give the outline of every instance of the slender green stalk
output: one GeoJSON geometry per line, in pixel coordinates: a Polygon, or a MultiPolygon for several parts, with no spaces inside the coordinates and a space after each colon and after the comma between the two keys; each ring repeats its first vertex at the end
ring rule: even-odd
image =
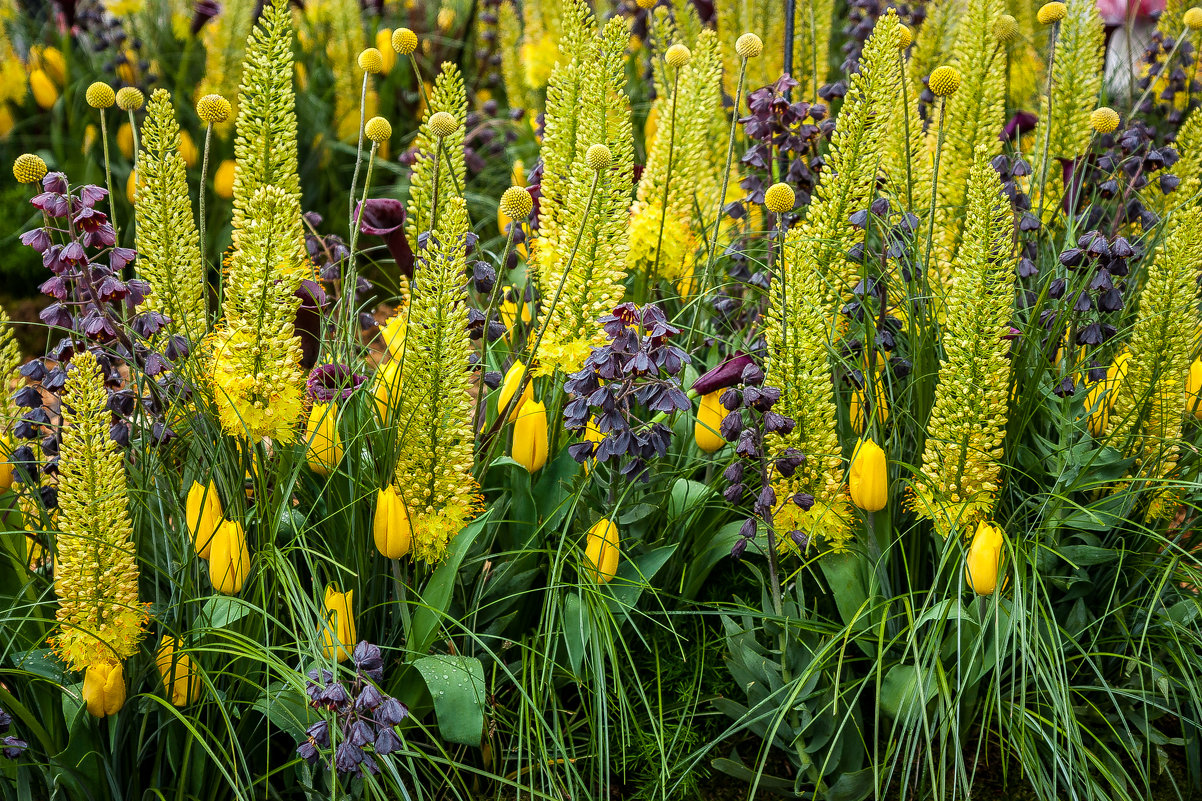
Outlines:
{"type": "Polygon", "coordinates": [[[345,306],[345,319],[347,343],[347,365],[354,364],[354,345],[356,325],[356,292],[358,277],[356,254],[362,209],[370,190],[370,183],[374,166],[374,160],[379,144],[372,141],[360,202],[353,216],[349,240],[349,254],[343,281],[343,299],[345,306]]]}
{"type": "Polygon", "coordinates": [[[354,224],[356,189],[362,155],[364,135],[366,101],[369,73],[364,70],[361,93],[360,114],[358,129],[358,141],[356,153],[355,166],[348,196],[348,219],[354,224]]]}
{"type": "Polygon", "coordinates": [[[203,269],[208,268],[205,260],[206,240],[206,225],[207,221],[206,212],[206,183],[209,161],[212,127],[209,122],[206,126],[201,169],[199,191],[199,213],[198,217],[199,227],[199,241],[200,261],[203,269]]]}
{"type": "Polygon", "coordinates": [[[110,158],[106,119],[106,109],[100,108],[101,134],[104,159],[106,187],[109,194],[110,216],[110,222],[114,230],[114,235],[118,243],[120,242],[120,234],[116,212],[116,202],[112,187],[110,158]]]}

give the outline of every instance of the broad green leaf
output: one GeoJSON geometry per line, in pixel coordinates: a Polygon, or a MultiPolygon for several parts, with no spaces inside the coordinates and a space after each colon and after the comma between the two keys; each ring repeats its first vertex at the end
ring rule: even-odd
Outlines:
{"type": "Polygon", "coordinates": [[[484,528],[491,512],[487,511],[470,523],[451,540],[446,559],[438,566],[429,580],[420,599],[421,604],[414,614],[409,640],[412,650],[418,654],[426,654],[437,638],[442,619],[448,610],[460,567],[467,552],[476,538],[484,528]]]}
{"type": "Polygon", "coordinates": [[[221,595],[216,595],[211,597],[206,601],[201,613],[200,622],[207,622],[208,626],[215,629],[227,628],[250,612],[249,606],[239,598],[221,595]]]}
{"type": "Polygon", "coordinates": [[[472,746],[480,746],[484,726],[485,684],[482,664],[478,659],[459,655],[432,655],[420,658],[413,663],[422,676],[432,699],[442,737],[449,742],[472,746]]]}

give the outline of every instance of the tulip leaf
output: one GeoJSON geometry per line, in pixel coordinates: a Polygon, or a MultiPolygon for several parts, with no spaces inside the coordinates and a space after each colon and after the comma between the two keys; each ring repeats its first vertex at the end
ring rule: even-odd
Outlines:
{"type": "Polygon", "coordinates": [[[486,511],[453,537],[449,546],[446,559],[441,563],[430,578],[419,600],[420,605],[414,614],[409,640],[415,653],[425,655],[436,640],[441,621],[449,608],[461,564],[475,539],[484,529],[490,513],[486,511]]]}
{"type": "Polygon", "coordinates": [[[308,727],[317,721],[317,715],[309,705],[306,696],[296,688],[281,681],[272,681],[250,708],[261,713],[276,727],[286,732],[297,740],[303,740],[308,727]]]}
{"type": "Polygon", "coordinates": [[[682,478],[678,478],[672,485],[668,506],[669,520],[678,520],[695,507],[702,505],[707,498],[713,494],[713,489],[709,486],[700,482],[682,478]]]}
{"type": "Polygon", "coordinates": [[[210,628],[217,629],[227,628],[250,612],[250,607],[239,598],[221,595],[214,595],[207,600],[201,612],[200,620],[207,623],[210,628]]]}
{"type": "Polygon", "coordinates": [[[432,655],[417,659],[413,664],[421,674],[432,699],[442,737],[449,742],[478,747],[481,743],[484,724],[485,687],[482,663],[476,658],[459,655],[432,655]]]}
{"type": "MultiPolygon", "coordinates": [[[[686,565],[683,586],[683,597],[688,598],[695,598],[702,588],[711,572],[722,560],[731,556],[732,549],[740,538],[741,519],[729,523],[715,531],[707,543],[699,549],[698,554],[686,565]]],[[[754,554],[755,550],[749,549],[745,554],[745,558],[754,554]]]]}
{"type": "Polygon", "coordinates": [[[583,610],[580,594],[576,592],[570,592],[565,596],[563,613],[564,617],[563,627],[570,665],[574,674],[579,674],[586,646],[590,638],[591,632],[590,620],[583,610]]]}

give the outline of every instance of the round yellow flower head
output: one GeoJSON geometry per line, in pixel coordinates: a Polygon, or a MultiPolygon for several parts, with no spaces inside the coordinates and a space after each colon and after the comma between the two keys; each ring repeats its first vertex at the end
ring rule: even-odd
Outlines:
{"type": "Polygon", "coordinates": [[[786,183],[775,183],[766,190],[764,202],[768,211],[778,214],[782,214],[792,211],[795,203],[795,191],[786,183]]]}
{"type": "Polygon", "coordinates": [[[944,65],[936,68],[929,76],[928,85],[932,93],[938,97],[946,97],[955,93],[961,84],[962,78],[960,71],[952,66],[944,65]]]}
{"type": "Polygon", "coordinates": [[[435,113],[430,117],[428,122],[430,131],[437,137],[442,138],[451,135],[458,127],[458,122],[450,113],[441,111],[435,113]]]}
{"type": "Polygon", "coordinates": [[[368,120],[365,126],[364,131],[368,139],[375,143],[379,143],[387,140],[391,137],[392,131],[391,125],[387,119],[379,116],[375,116],[368,120]]]}
{"type": "Polygon", "coordinates": [[[681,68],[687,64],[691,57],[691,52],[687,47],[682,44],[675,44],[669,47],[665,55],[665,60],[668,65],[676,69],[681,68]]]}
{"type": "Polygon", "coordinates": [[[1040,24],[1047,25],[1053,24],[1062,21],[1067,15],[1067,8],[1064,2],[1055,1],[1046,3],[1037,11],[1037,19],[1040,24]]]}
{"type": "Polygon", "coordinates": [[[1014,16],[1007,14],[1003,14],[998,17],[993,26],[993,32],[996,39],[1003,44],[1009,44],[1019,39],[1020,31],[1017,20],[1014,16]]]}
{"type": "Polygon", "coordinates": [[[197,113],[201,120],[207,124],[218,124],[227,121],[232,113],[232,107],[228,100],[218,94],[209,94],[200,98],[196,106],[197,113]]]}
{"type": "Polygon", "coordinates": [[[763,43],[760,37],[754,33],[748,32],[742,35],[737,39],[735,47],[736,52],[739,57],[746,59],[758,57],[763,52],[763,43]]]}
{"type": "Polygon", "coordinates": [[[1196,6],[1190,8],[1184,12],[1183,19],[1184,24],[1192,31],[1202,30],[1202,8],[1196,6]]]}
{"type": "Polygon", "coordinates": [[[90,107],[100,109],[107,108],[113,105],[115,101],[115,93],[111,86],[102,81],[98,81],[91,84],[86,91],[86,101],[90,107]]]}
{"type": "Polygon", "coordinates": [[[1098,133],[1103,134],[1108,134],[1113,132],[1119,127],[1120,121],[1119,114],[1111,108],[1103,106],[1096,109],[1091,113],[1089,119],[1091,128],[1098,133]]]}
{"type": "Polygon", "coordinates": [[[359,53],[357,60],[358,66],[365,72],[372,74],[378,74],[382,72],[384,64],[382,55],[380,51],[373,47],[368,47],[359,53]]]}
{"type": "Polygon", "coordinates": [[[651,9],[657,4],[658,0],[637,0],[637,4],[640,9],[647,10],[651,9]]]}
{"type": "Polygon", "coordinates": [[[406,27],[402,27],[397,29],[393,32],[391,41],[393,49],[398,53],[402,55],[407,55],[411,54],[416,50],[418,43],[417,35],[410,29],[406,27]]]}
{"type": "Polygon", "coordinates": [[[527,218],[533,210],[533,199],[529,192],[522,186],[510,186],[503,194],[500,200],[500,208],[503,213],[512,220],[519,220],[527,218]]]}
{"type": "Polygon", "coordinates": [[[124,87],[117,91],[115,96],[116,104],[121,110],[128,111],[140,109],[144,103],[144,95],[140,90],[134,87],[124,87]]]}
{"type": "Polygon", "coordinates": [[[586,162],[590,168],[596,171],[600,171],[609,167],[612,161],[612,156],[611,152],[607,146],[603,144],[598,143],[590,146],[586,152],[586,162]]]}
{"type": "Polygon", "coordinates": [[[910,47],[913,42],[913,33],[911,29],[904,25],[899,25],[899,49],[904,50],[910,47]]]}
{"type": "Polygon", "coordinates": [[[13,164],[13,175],[19,183],[32,183],[40,180],[47,174],[47,166],[42,158],[34,154],[26,153],[17,158],[13,164]]]}

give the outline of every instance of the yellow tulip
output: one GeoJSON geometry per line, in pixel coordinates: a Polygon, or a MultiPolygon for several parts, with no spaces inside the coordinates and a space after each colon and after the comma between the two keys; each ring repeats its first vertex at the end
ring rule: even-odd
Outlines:
{"type": "Polygon", "coordinates": [[[389,412],[400,400],[400,360],[393,359],[378,368],[372,385],[372,392],[381,421],[386,421],[389,416],[389,412]]]}
{"type": "Polygon", "coordinates": [[[251,559],[244,529],[239,521],[223,520],[218,527],[212,539],[209,564],[210,579],[215,590],[226,595],[235,595],[241,590],[250,571],[250,563],[251,559]]]}
{"type": "MultiPolygon", "coordinates": [[[[517,319],[518,313],[517,303],[510,300],[502,300],[500,307],[500,314],[506,329],[505,339],[508,340],[513,327],[517,319]]],[[[533,320],[531,308],[532,304],[527,302],[522,302],[521,319],[524,324],[528,325],[533,320]]],[[[526,254],[523,244],[518,250],[521,255],[525,258],[526,254]]]]}
{"type": "Polygon", "coordinates": [[[725,446],[725,441],[719,432],[721,423],[725,415],[726,411],[719,401],[722,390],[717,390],[701,397],[695,422],[694,431],[695,440],[699,448],[706,453],[712,453],[725,446]]]}
{"type": "Polygon", "coordinates": [[[12,440],[8,436],[0,435],[0,492],[5,492],[12,488],[15,477],[14,466],[10,459],[12,451],[14,448],[12,440]]]}
{"type": "Polygon", "coordinates": [[[156,654],[156,666],[162,679],[165,691],[173,706],[182,707],[199,700],[201,685],[199,677],[195,675],[194,665],[188,654],[179,652],[180,644],[176,638],[165,637],[156,654]]]}
{"type": "Polygon", "coordinates": [[[326,618],[321,631],[323,653],[326,658],[336,658],[338,662],[347,661],[356,643],[356,629],[353,614],[353,590],[342,593],[337,591],[333,585],[328,585],[325,592],[324,604],[326,611],[326,618]]]}
{"type": "Polygon", "coordinates": [[[233,195],[233,189],[235,170],[235,160],[227,159],[222,161],[215,171],[213,178],[213,190],[216,195],[224,199],[230,199],[233,195]]]}
{"type": "Polygon", "coordinates": [[[121,709],[126,699],[126,690],[122,665],[118,662],[105,662],[91,665],[86,669],[82,693],[88,712],[93,716],[99,718],[114,714],[121,709]]]}
{"type": "Polygon", "coordinates": [[[179,152],[185,163],[186,167],[190,169],[195,167],[197,163],[199,155],[199,151],[187,130],[181,130],[178,147],[179,152]]]}
{"type": "Polygon", "coordinates": [[[133,206],[136,202],[136,185],[137,183],[136,170],[131,170],[128,176],[126,184],[125,191],[128,202],[133,206]]]}
{"type": "MultiPolygon", "coordinates": [[[[864,413],[864,390],[857,388],[853,388],[849,408],[850,415],[855,431],[863,431],[866,423],[864,413]]],[[[888,420],[889,410],[887,397],[883,380],[878,373],[874,382],[875,388],[874,396],[875,400],[873,411],[878,421],[883,424],[888,420]]]]}
{"type": "Polygon", "coordinates": [[[979,595],[991,595],[995,592],[998,582],[998,574],[1002,566],[1004,535],[1000,528],[983,520],[978,525],[966,556],[965,578],[969,588],[979,595]]]}
{"type": "Polygon", "coordinates": [[[1113,408],[1118,392],[1126,377],[1130,352],[1125,350],[1117,354],[1114,361],[1107,371],[1106,377],[1103,381],[1095,383],[1086,395],[1085,408],[1088,413],[1087,425],[1093,437],[1099,438],[1105,435],[1108,425],[1109,413],[1113,408]]]}
{"type": "MultiPolygon", "coordinates": [[[[597,425],[595,417],[590,417],[588,421],[584,435],[582,440],[594,443],[599,443],[605,438],[597,425]]],[[[587,475],[590,471],[593,460],[591,458],[584,463],[584,470],[587,475]]]]}
{"type": "Polygon", "coordinates": [[[127,122],[121,124],[116,134],[116,142],[119,149],[125,158],[131,159],[133,155],[134,144],[133,139],[133,132],[131,126],[127,122]]]}
{"type": "Polygon", "coordinates": [[[207,486],[194,481],[187,494],[186,501],[186,520],[193,539],[195,550],[201,559],[209,559],[213,537],[223,519],[224,512],[214,483],[210,481],[207,486]]]}
{"type": "Polygon", "coordinates": [[[607,518],[603,518],[593,525],[588,532],[585,555],[586,560],[585,571],[596,581],[603,584],[608,582],[616,575],[619,559],[619,536],[617,526],[607,518]]]}
{"type": "Polygon", "coordinates": [[[858,443],[853,455],[849,471],[849,482],[851,498],[855,505],[869,512],[881,511],[888,503],[888,483],[887,462],[885,452],[870,438],[864,438],[858,443]]]}
{"type": "Polygon", "coordinates": [[[408,554],[412,544],[412,532],[407,507],[394,486],[390,485],[378,492],[376,509],[373,524],[373,535],[377,549],[388,559],[399,559],[408,554]]]}
{"type": "Polygon", "coordinates": [[[327,475],[335,469],[343,456],[343,448],[337,428],[337,406],[325,403],[314,403],[310,412],[306,428],[306,440],[308,444],[306,459],[309,466],[316,474],[327,475]]]}
{"type": "Polygon", "coordinates": [[[29,83],[31,92],[38,106],[45,110],[50,109],[57,101],[59,93],[54,83],[43,69],[34,69],[29,76],[29,83]]]}
{"type": "Polygon", "coordinates": [[[532,473],[537,471],[545,465],[548,457],[548,423],[545,405],[541,402],[531,399],[524,403],[515,423],[513,437],[512,458],[532,473]]]}
{"type": "Polygon", "coordinates": [[[7,137],[15,125],[15,121],[11,109],[7,103],[0,103],[0,140],[7,137]]]}
{"type": "MultiPolygon", "coordinates": [[[[526,367],[522,361],[516,360],[508,370],[500,386],[497,404],[497,414],[501,414],[514,396],[526,373],[526,367]]],[[[528,380],[520,396],[514,405],[508,417],[509,422],[516,421],[519,410],[533,397],[533,389],[532,382],[528,380]]]]}
{"type": "Polygon", "coordinates": [[[1190,368],[1186,384],[1186,389],[1189,396],[1187,400],[1187,410],[1198,419],[1202,419],[1202,398],[1200,394],[1202,390],[1202,359],[1195,359],[1190,368]]]}
{"type": "Polygon", "coordinates": [[[383,75],[387,75],[395,65],[397,54],[391,45],[392,35],[392,30],[388,28],[381,28],[376,35],[376,49],[379,50],[382,57],[383,65],[381,71],[383,75]]]}
{"type": "Polygon", "coordinates": [[[41,59],[40,66],[53,80],[57,85],[62,86],[66,81],[66,66],[64,57],[61,51],[54,47],[44,47],[40,54],[41,59]]]}

